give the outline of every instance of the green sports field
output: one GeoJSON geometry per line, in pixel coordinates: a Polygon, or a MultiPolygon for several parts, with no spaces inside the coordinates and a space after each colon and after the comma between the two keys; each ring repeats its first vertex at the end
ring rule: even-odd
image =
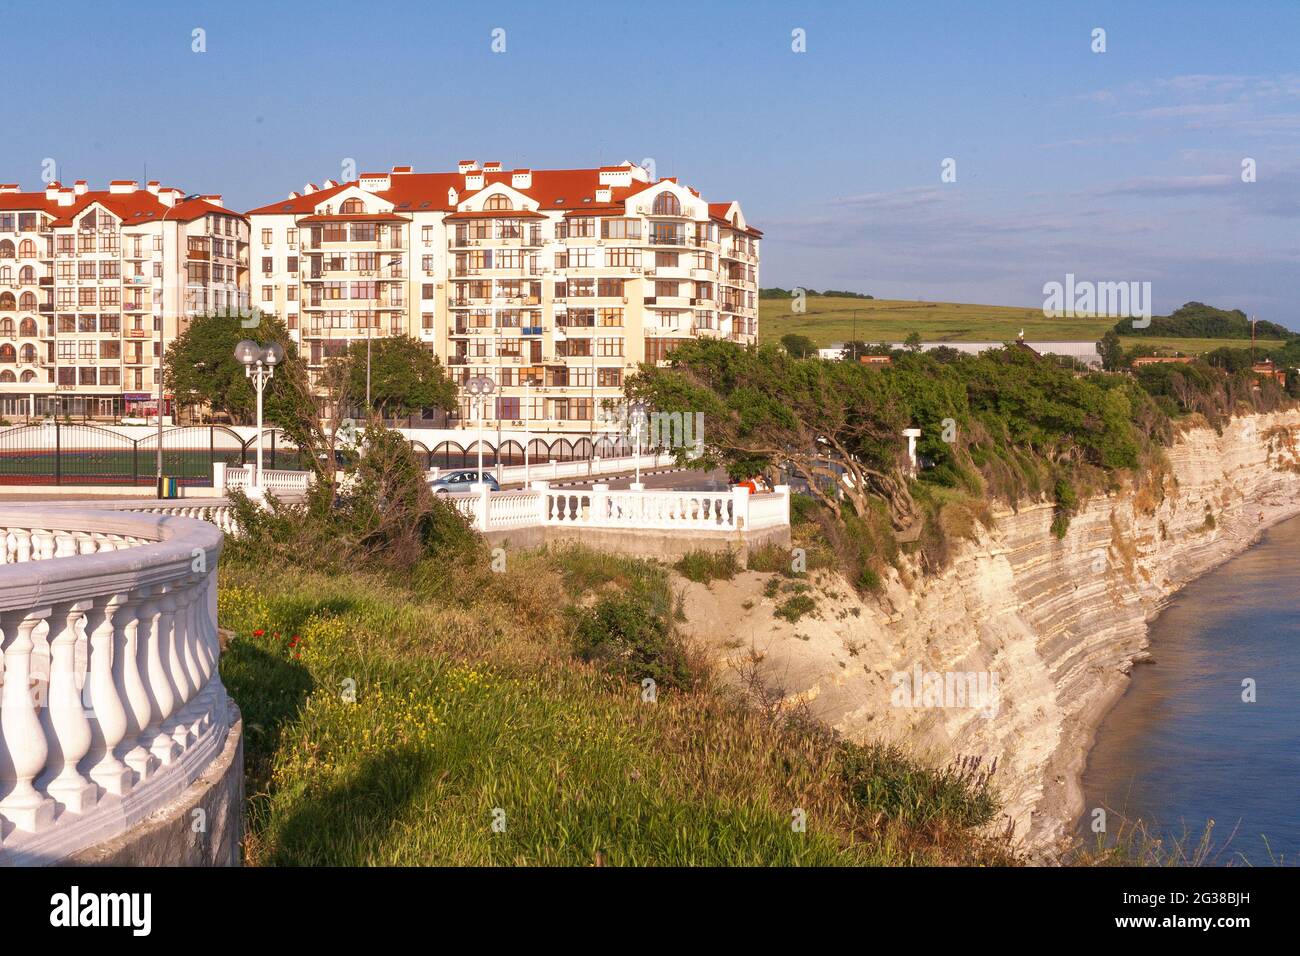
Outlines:
{"type": "MultiPolygon", "coordinates": [[[[1097,341],[1115,322],[1110,318],[1047,318],[1036,308],[899,300],[869,300],[819,296],[806,299],[807,310],[802,314],[793,313],[791,299],[760,299],[760,341],[775,341],[789,333],[804,334],[823,347],[853,339],[874,343],[883,341],[900,342],[916,331],[927,342],[1011,341],[1022,331],[1029,341],[1097,341]]],[[[1138,343],[1178,349],[1188,354],[1226,346],[1248,347],[1248,340],[1222,339],[1182,339],[1155,337],[1121,337],[1126,349],[1138,343]]],[[[1259,340],[1261,346],[1280,344],[1272,340],[1259,340]]]]}

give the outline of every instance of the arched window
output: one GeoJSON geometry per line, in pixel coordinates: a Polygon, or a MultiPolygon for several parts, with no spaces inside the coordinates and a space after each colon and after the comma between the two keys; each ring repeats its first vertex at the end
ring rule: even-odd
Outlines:
{"type": "Polygon", "coordinates": [[[0,311],[14,311],[16,308],[16,300],[13,294],[9,292],[0,293],[0,311]]]}
{"type": "Polygon", "coordinates": [[[654,215],[665,215],[676,216],[681,215],[681,208],[679,200],[673,193],[665,191],[657,196],[654,202],[652,211],[654,215]]]}
{"type": "Polygon", "coordinates": [[[11,283],[13,275],[12,268],[8,266],[0,267],[0,283],[11,283]]]}
{"type": "Polygon", "coordinates": [[[15,327],[13,319],[9,318],[0,319],[0,335],[8,337],[14,337],[15,327]]]}
{"type": "Polygon", "coordinates": [[[16,380],[14,373],[8,370],[0,372],[0,383],[14,383],[16,380]]]}
{"type": "Polygon", "coordinates": [[[33,240],[25,239],[20,243],[18,254],[20,258],[36,258],[36,246],[33,240]]]}
{"type": "Polygon", "coordinates": [[[21,362],[25,364],[35,364],[37,360],[37,351],[34,345],[29,343],[22,346],[19,352],[21,362]]]}
{"type": "Polygon", "coordinates": [[[24,292],[21,297],[20,302],[20,308],[24,311],[36,311],[37,307],[37,302],[35,294],[31,292],[24,292]]]}
{"type": "Polygon", "coordinates": [[[484,207],[489,211],[506,210],[513,210],[513,204],[509,197],[501,194],[497,194],[488,198],[484,207]]]}
{"type": "Polygon", "coordinates": [[[20,380],[23,384],[37,381],[37,373],[31,370],[26,370],[21,373],[20,380]]]}
{"type": "Polygon", "coordinates": [[[5,258],[10,259],[15,258],[15,247],[12,241],[8,240],[0,240],[0,258],[5,258]]]}
{"type": "Polygon", "coordinates": [[[20,283],[27,284],[34,284],[36,280],[34,268],[30,266],[25,266],[20,270],[19,277],[20,283]]]}
{"type": "Polygon", "coordinates": [[[22,320],[19,327],[19,334],[23,337],[35,337],[37,334],[37,326],[35,320],[29,317],[22,320]]]}
{"type": "Polygon", "coordinates": [[[0,364],[15,364],[17,356],[14,346],[6,343],[0,346],[0,364]]]}
{"type": "Polygon", "coordinates": [[[341,214],[348,215],[360,214],[364,212],[364,204],[360,199],[352,198],[343,202],[340,208],[341,214]]]}

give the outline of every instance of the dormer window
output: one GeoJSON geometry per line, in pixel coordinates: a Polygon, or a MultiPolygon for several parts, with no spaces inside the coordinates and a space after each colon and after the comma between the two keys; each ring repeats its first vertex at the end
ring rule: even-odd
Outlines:
{"type": "Polygon", "coordinates": [[[360,199],[352,198],[343,202],[340,208],[340,213],[344,215],[354,215],[364,213],[364,204],[360,199]]]}
{"type": "Polygon", "coordinates": [[[497,194],[488,198],[485,205],[485,209],[490,211],[509,210],[513,210],[513,205],[510,199],[506,195],[497,194]]]}
{"type": "Polygon", "coordinates": [[[679,200],[673,193],[666,191],[657,196],[653,204],[652,211],[653,215],[658,215],[677,216],[681,215],[681,208],[679,200]]]}

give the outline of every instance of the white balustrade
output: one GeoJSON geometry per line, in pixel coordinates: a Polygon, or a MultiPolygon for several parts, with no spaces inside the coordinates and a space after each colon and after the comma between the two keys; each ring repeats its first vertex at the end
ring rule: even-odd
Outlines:
{"type": "MultiPolygon", "coordinates": [[[[261,489],[279,497],[305,495],[310,488],[312,477],[310,472],[263,469],[261,481],[261,489]]],[[[214,494],[221,494],[230,489],[247,490],[254,485],[255,467],[219,465],[220,467],[214,465],[214,494]]]]}
{"type": "Polygon", "coordinates": [[[117,835],[174,801],[223,750],[231,714],[217,668],[216,572],[223,534],[210,524],[170,514],[141,514],[98,505],[75,507],[42,505],[0,506],[0,633],[4,667],[0,703],[0,863],[47,864],[117,835]]]}
{"type": "Polygon", "coordinates": [[[456,509],[480,531],[506,530],[540,525],[615,528],[631,530],[676,530],[729,533],[783,526],[789,523],[789,486],[778,486],[773,493],[752,496],[744,487],[723,491],[658,490],[610,490],[607,485],[597,483],[589,489],[553,489],[545,482],[534,482],[531,491],[492,492],[483,486],[469,493],[449,496],[456,509]]]}

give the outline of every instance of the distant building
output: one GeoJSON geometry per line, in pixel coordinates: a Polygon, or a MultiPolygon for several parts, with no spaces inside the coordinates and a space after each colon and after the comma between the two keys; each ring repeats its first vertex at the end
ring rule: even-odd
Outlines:
{"type": "Polygon", "coordinates": [[[862,355],[858,357],[859,363],[867,365],[885,367],[892,365],[892,357],[887,355],[876,355],[862,355]]]}
{"type": "Polygon", "coordinates": [[[1270,358],[1252,363],[1252,370],[1256,375],[1262,378],[1272,378],[1280,385],[1285,387],[1286,383],[1286,369],[1278,368],[1270,358]]]}
{"type": "Polygon", "coordinates": [[[1190,356],[1143,356],[1132,359],[1131,364],[1132,367],[1139,367],[1147,365],[1160,364],[1187,364],[1194,361],[1194,357],[1190,356]]]}

